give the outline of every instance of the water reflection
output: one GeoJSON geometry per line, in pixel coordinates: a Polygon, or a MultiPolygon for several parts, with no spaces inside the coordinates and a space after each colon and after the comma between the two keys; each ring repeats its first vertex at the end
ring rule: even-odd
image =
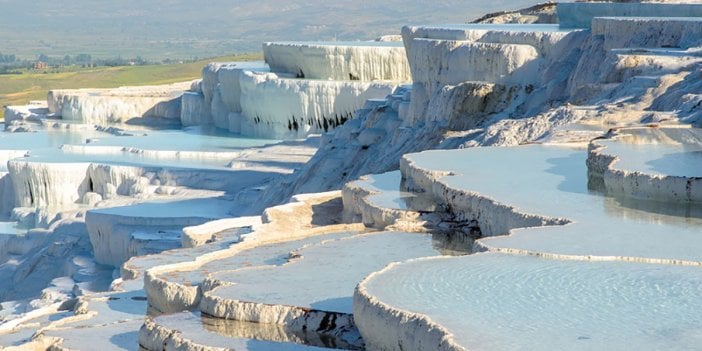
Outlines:
{"type": "Polygon", "coordinates": [[[362,341],[359,336],[354,340],[349,341],[342,338],[320,333],[310,330],[294,330],[278,324],[269,324],[246,322],[211,317],[203,314],[201,317],[202,324],[205,330],[216,333],[223,336],[233,338],[240,338],[278,342],[285,343],[292,343],[327,348],[349,350],[363,350],[365,349],[362,341]]]}

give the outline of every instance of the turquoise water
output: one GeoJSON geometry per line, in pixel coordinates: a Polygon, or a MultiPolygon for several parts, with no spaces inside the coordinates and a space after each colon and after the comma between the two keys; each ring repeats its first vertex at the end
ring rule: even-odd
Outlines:
{"type": "Polygon", "coordinates": [[[249,148],[273,144],[278,141],[267,139],[244,138],[233,134],[210,129],[196,127],[180,130],[137,129],[130,131],[131,136],[118,136],[93,130],[67,129],[47,129],[32,133],[0,133],[0,149],[16,149],[28,151],[29,156],[24,159],[30,162],[55,163],[93,163],[153,167],[225,169],[229,161],[236,156],[236,153],[249,148]]]}
{"type": "MultiPolygon", "coordinates": [[[[589,191],[587,185],[586,150],[555,146],[529,145],[509,148],[483,148],[443,151],[431,151],[407,156],[422,168],[450,171],[456,175],[440,178],[441,182],[454,189],[476,192],[499,203],[513,207],[514,212],[566,219],[572,223],[565,226],[539,227],[513,230],[512,235],[481,239],[484,244],[493,248],[508,248],[535,252],[582,256],[631,257],[702,262],[702,252],[697,248],[702,247],[702,218],[680,217],[661,211],[657,213],[622,206],[619,202],[589,191]]],[[[663,202],[657,207],[667,207],[663,202]]]]}
{"type": "Polygon", "coordinates": [[[405,210],[432,211],[435,204],[434,202],[419,196],[415,193],[402,190],[402,177],[400,171],[395,171],[382,174],[368,175],[364,177],[366,179],[355,181],[356,184],[374,193],[366,198],[372,205],[383,208],[405,210]]]}
{"type": "Polygon", "coordinates": [[[21,226],[20,226],[18,222],[0,222],[0,235],[11,235],[9,236],[18,235],[22,235],[26,233],[27,229],[21,226]]]}
{"type": "Polygon", "coordinates": [[[582,262],[545,260],[533,257],[492,254],[477,254],[471,256],[418,260],[396,266],[372,279],[367,286],[369,293],[395,308],[424,314],[449,330],[460,344],[471,350],[693,350],[702,345],[702,279],[699,267],[670,266],[616,262],[582,262]]]}
{"type": "Polygon", "coordinates": [[[149,150],[180,151],[210,151],[217,152],[234,151],[276,143],[276,140],[251,138],[243,137],[212,128],[208,129],[200,127],[190,127],[183,129],[159,130],[150,130],[137,132],[138,136],[112,136],[100,138],[96,140],[92,140],[88,146],[113,146],[128,147],[149,150]]]}
{"type": "Polygon", "coordinates": [[[617,156],[619,159],[613,167],[617,169],[653,174],[692,177],[702,177],[702,131],[695,128],[670,128],[666,129],[648,128],[628,131],[617,139],[597,141],[601,145],[606,146],[605,153],[617,156]]]}
{"type": "Polygon", "coordinates": [[[438,251],[432,247],[432,235],[393,232],[359,235],[332,240],[302,248],[295,253],[301,256],[282,266],[243,269],[238,271],[214,273],[213,277],[220,280],[235,283],[235,285],[215,289],[211,294],[225,298],[269,304],[296,306],[334,312],[351,313],[353,292],[356,284],[369,274],[382,268],[391,262],[404,260],[412,258],[439,255],[438,251]]]}

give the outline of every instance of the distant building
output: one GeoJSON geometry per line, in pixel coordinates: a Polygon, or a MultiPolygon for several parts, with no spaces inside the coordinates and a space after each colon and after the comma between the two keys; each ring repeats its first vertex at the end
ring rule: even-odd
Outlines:
{"type": "Polygon", "coordinates": [[[48,69],[48,64],[45,62],[39,61],[35,63],[34,62],[33,69],[36,70],[43,70],[48,69]]]}

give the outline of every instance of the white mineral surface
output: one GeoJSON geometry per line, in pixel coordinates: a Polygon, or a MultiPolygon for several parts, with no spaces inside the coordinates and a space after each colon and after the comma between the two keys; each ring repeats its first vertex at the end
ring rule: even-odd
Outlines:
{"type": "MultiPolygon", "coordinates": [[[[483,235],[494,236],[480,241],[478,245],[488,250],[535,253],[559,258],[612,260],[621,259],[634,261],[700,264],[702,257],[694,249],[699,243],[698,227],[702,223],[699,219],[671,216],[661,209],[661,213],[649,213],[644,210],[618,205],[616,198],[605,198],[589,189],[585,162],[587,155],[586,150],[554,146],[535,145],[512,148],[489,148],[443,151],[439,154],[435,151],[409,155],[403,160],[404,173],[434,179],[429,190],[438,201],[450,205],[454,212],[466,220],[478,219],[483,235]],[[492,160],[491,167],[472,167],[473,162],[486,162],[492,160]],[[665,242],[665,245],[650,246],[650,242],[665,242]],[[519,174],[519,181],[510,175],[519,174]]],[[[675,209],[675,204],[670,204],[671,210],[675,209]]]]}
{"type": "Polygon", "coordinates": [[[371,81],[381,80],[407,82],[411,80],[406,54],[401,42],[395,41],[387,41],[359,42],[292,42],[264,43],[263,48],[264,58],[274,72],[288,72],[310,79],[350,80],[371,81]]]}
{"type": "Polygon", "coordinates": [[[265,62],[212,63],[203,68],[201,80],[166,86],[51,91],[46,103],[6,107],[5,131],[0,134],[0,292],[0,348],[19,349],[179,350],[361,348],[390,350],[543,349],[696,349],[700,343],[700,211],[699,166],[702,88],[700,4],[594,2],[547,5],[486,16],[483,24],[407,25],[398,36],[375,42],[285,42],[264,44],[265,62]]]}
{"type": "Polygon", "coordinates": [[[702,336],[700,317],[696,310],[700,308],[699,290],[702,285],[698,267],[676,267],[616,262],[580,262],[548,260],[527,256],[514,256],[488,253],[462,257],[421,259],[393,265],[367,278],[358,288],[356,315],[363,334],[369,347],[380,349],[440,349],[445,350],[534,348],[588,350],[597,349],[662,348],[681,349],[694,348],[702,336]]]}

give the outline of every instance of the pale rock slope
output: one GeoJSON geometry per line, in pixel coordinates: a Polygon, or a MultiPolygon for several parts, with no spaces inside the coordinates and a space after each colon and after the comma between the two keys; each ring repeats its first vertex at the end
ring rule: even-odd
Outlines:
{"type": "Polygon", "coordinates": [[[701,50],[698,4],[578,3],[558,5],[559,27],[551,5],[488,17],[483,24],[447,25],[409,25],[402,30],[402,43],[265,43],[265,63],[213,63],[204,68],[202,80],[182,85],[177,113],[156,107],[172,87],[52,93],[48,109],[11,107],[8,131],[36,131],[40,137],[60,129],[64,136],[27,147],[21,132],[0,141],[9,167],[2,173],[3,211],[18,223],[38,228],[17,230],[27,240],[8,240],[0,277],[9,282],[33,281],[9,291],[0,311],[0,345],[22,348],[192,350],[328,349],[445,350],[525,348],[533,340],[553,349],[691,348],[699,344],[699,239],[699,147],[701,50]],[[203,144],[188,145],[189,128],[167,135],[158,131],[111,125],[130,118],[142,124],[164,122],[238,132],[235,145],[203,133],[203,144]],[[249,137],[298,138],[321,132],[322,136],[274,144],[249,137]],[[57,112],[71,118],[101,126],[61,122],[57,112]],[[139,138],[140,133],[152,136],[153,143],[139,138]],[[115,110],[129,112],[117,119],[115,110]]]}

